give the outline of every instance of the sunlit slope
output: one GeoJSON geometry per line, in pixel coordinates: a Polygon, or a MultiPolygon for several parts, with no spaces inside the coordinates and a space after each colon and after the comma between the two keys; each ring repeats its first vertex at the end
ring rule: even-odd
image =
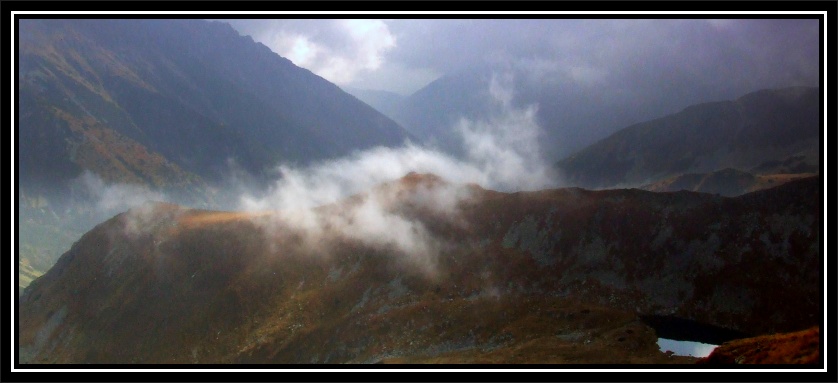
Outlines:
{"type": "Polygon", "coordinates": [[[820,327],[816,326],[808,329],[789,333],[781,333],[765,335],[757,337],[741,339],[727,342],[716,349],[707,357],[701,359],[698,363],[715,365],[736,364],[816,364],[824,362],[820,348],[822,343],[821,338],[820,327]]]}
{"type": "Polygon", "coordinates": [[[820,178],[808,178],[733,199],[698,193],[655,193],[637,190],[588,191],[576,188],[506,194],[466,185],[469,194],[446,215],[420,204],[434,190],[452,185],[435,176],[415,174],[335,204],[313,210],[328,222],[313,237],[308,214],[277,211],[245,213],[190,210],[173,205],[153,204],[120,215],[88,232],[46,275],[34,281],[21,298],[19,316],[21,361],[36,363],[96,362],[191,363],[361,363],[456,362],[531,363],[663,363],[692,361],[668,357],[657,349],[655,333],[640,320],[639,314],[671,315],[755,334],[802,329],[820,322],[821,233],[820,178]],[[384,209],[428,231],[434,251],[410,252],[394,244],[355,236],[334,218],[365,205],[370,196],[384,193],[384,209]]]}

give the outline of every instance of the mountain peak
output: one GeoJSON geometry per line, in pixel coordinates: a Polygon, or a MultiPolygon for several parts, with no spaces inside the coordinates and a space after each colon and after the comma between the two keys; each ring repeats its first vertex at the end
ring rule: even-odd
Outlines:
{"type": "Polygon", "coordinates": [[[435,187],[440,185],[449,184],[444,179],[437,175],[432,173],[418,173],[413,170],[398,180],[399,184],[406,187],[413,188],[421,186],[428,187],[435,187]]]}

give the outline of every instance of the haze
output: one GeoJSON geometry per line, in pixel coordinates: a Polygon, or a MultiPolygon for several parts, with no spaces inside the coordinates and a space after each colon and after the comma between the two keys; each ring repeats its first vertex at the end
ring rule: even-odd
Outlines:
{"type": "Polygon", "coordinates": [[[801,20],[777,19],[589,20],[561,19],[539,20],[503,20],[481,19],[457,20],[327,20],[225,20],[244,35],[249,35],[282,56],[340,86],[383,90],[409,95],[442,75],[482,65],[523,66],[551,81],[570,79],[577,83],[618,92],[631,92],[638,97],[655,96],[661,93],[683,99],[728,99],[757,89],[798,85],[817,86],[819,75],[819,23],[817,19],[801,20]]]}

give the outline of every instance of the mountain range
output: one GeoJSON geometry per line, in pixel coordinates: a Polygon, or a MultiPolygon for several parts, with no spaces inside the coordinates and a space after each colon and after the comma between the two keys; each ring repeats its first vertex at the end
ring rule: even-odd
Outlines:
{"type": "Polygon", "coordinates": [[[629,79],[613,78],[606,83],[596,81],[593,73],[587,74],[576,68],[503,65],[498,63],[481,65],[447,73],[411,94],[404,96],[372,91],[349,90],[352,94],[391,117],[422,141],[430,143],[450,153],[458,154],[462,152],[461,139],[454,128],[461,119],[479,120],[500,111],[499,97],[515,108],[536,107],[535,117],[542,130],[541,149],[546,157],[555,161],[568,157],[629,126],[660,118],[694,106],[740,97],[748,91],[707,87],[701,84],[667,84],[657,78],[646,84],[629,79]],[[679,85],[693,91],[686,93],[679,85]]]}
{"type": "Polygon", "coordinates": [[[239,34],[229,24],[199,20],[127,19],[64,20],[23,18],[19,21],[18,60],[17,166],[20,286],[46,271],[67,248],[86,231],[119,211],[96,209],[96,192],[84,183],[92,176],[101,180],[98,190],[114,183],[147,189],[192,206],[230,207],[236,185],[262,185],[276,178],[275,167],[280,163],[305,164],[376,146],[398,146],[411,136],[399,125],[329,82],[279,56],[265,46],[239,34]]]}
{"type": "Polygon", "coordinates": [[[490,361],[504,363],[667,363],[644,316],[690,320],[751,335],[806,329],[821,322],[821,179],[815,176],[734,198],[692,192],[658,193],[639,190],[591,191],[573,188],[503,194],[471,185],[453,185],[433,175],[413,174],[317,211],[329,223],[372,198],[389,201],[384,209],[423,228],[441,245],[439,253],[412,253],[327,228],[311,240],[289,212],[236,213],[193,210],[166,204],[152,204],[118,215],[84,235],[47,274],[31,283],[19,300],[19,355],[23,363],[356,363],[422,361],[490,361]],[[426,194],[454,187],[467,192],[452,210],[439,211],[426,194]]]}
{"type": "Polygon", "coordinates": [[[542,149],[548,158],[564,157],[556,163],[563,185],[591,188],[638,187],[660,191],[694,190],[734,196],[770,185],[785,178],[783,174],[809,176],[819,172],[821,90],[816,87],[796,87],[762,90],[746,94],[735,100],[708,102],[692,105],[678,112],[664,115],[674,101],[628,100],[615,96],[592,99],[590,89],[582,89],[570,82],[561,84],[541,83],[525,72],[486,66],[446,75],[407,97],[380,91],[351,90],[352,94],[387,114],[426,143],[456,155],[463,155],[464,144],[455,127],[461,119],[478,120],[498,113],[504,106],[495,93],[507,92],[512,106],[535,105],[537,121],[542,128],[542,149]]]}
{"type": "Polygon", "coordinates": [[[665,93],[637,100],[630,91],[612,92],[567,78],[554,84],[520,68],[481,67],[447,74],[411,95],[338,87],[218,21],[157,19],[87,20],[20,19],[18,47],[18,311],[18,357],[20,363],[404,363],[680,364],[697,362],[697,358],[667,354],[655,343],[660,337],[727,344],[710,363],[740,359],[818,362],[811,352],[823,318],[823,251],[824,179],[821,170],[821,89],[813,86],[758,90],[733,100],[695,104],[673,114],[684,98],[665,93]],[[455,127],[463,119],[478,121],[530,104],[544,133],[539,142],[559,177],[548,184],[563,186],[544,190],[502,192],[428,173],[413,172],[321,206],[259,211],[235,211],[242,187],[268,191],[281,176],[276,165],[303,166],[352,155],[374,147],[398,147],[407,141],[461,157],[463,148],[455,127]],[[798,340],[792,359],[759,350],[754,343],[798,340]],[[153,200],[126,211],[124,207],[139,200],[153,200]],[[802,336],[771,335],[809,329],[802,336]]]}

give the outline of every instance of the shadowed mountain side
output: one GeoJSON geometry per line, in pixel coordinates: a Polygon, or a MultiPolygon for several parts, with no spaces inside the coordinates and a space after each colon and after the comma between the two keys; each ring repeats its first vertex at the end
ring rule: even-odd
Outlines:
{"type": "Polygon", "coordinates": [[[569,184],[588,188],[604,188],[647,184],[686,173],[707,173],[727,168],[752,169],[759,173],[809,173],[817,171],[820,125],[820,89],[808,87],[789,88],[759,91],[745,95],[736,100],[693,105],[678,113],[627,127],[559,162],[558,166],[569,184]]]}
{"type": "Polygon", "coordinates": [[[709,173],[693,173],[674,176],[658,182],[643,186],[641,189],[659,192],[671,192],[684,190],[698,192],[714,194],[730,197],[738,196],[746,193],[773,187],[797,179],[815,176],[815,173],[786,174],[754,174],[729,168],[709,173]]]}
{"type": "Polygon", "coordinates": [[[394,120],[398,110],[406,98],[407,97],[397,93],[387,91],[363,89],[344,87],[342,89],[375,109],[386,116],[394,120]]]}
{"type": "Polygon", "coordinates": [[[366,242],[327,225],[315,240],[289,212],[238,213],[191,210],[164,204],[148,205],[116,216],[84,235],[46,275],[32,282],[21,297],[19,311],[19,359],[25,363],[190,363],[236,362],[259,363],[490,362],[509,363],[688,363],[692,358],[670,358],[657,350],[654,333],[637,315],[670,315],[754,334],[804,329],[820,321],[821,181],[817,176],[732,199],[691,192],[655,193],[638,190],[595,191],[564,189],[506,194],[471,186],[449,215],[430,210],[422,203],[425,192],[456,186],[434,176],[414,174],[316,211],[326,218],[345,213],[374,193],[390,196],[383,208],[427,231],[440,251],[412,255],[390,245],[366,242]]]}
{"type": "Polygon", "coordinates": [[[273,53],[269,48],[237,33],[229,24],[199,20],[126,19],[118,20],[43,20],[25,19],[20,22],[19,62],[20,110],[19,165],[24,183],[39,175],[57,174],[61,177],[38,179],[52,188],[88,169],[112,181],[135,182],[133,178],[145,176],[157,187],[157,178],[168,180],[183,179],[166,175],[171,172],[188,171],[211,183],[229,175],[231,162],[258,178],[280,161],[303,163],[346,155],[353,151],[378,146],[399,146],[409,135],[396,123],[322,78],[273,53]]]}
{"type": "Polygon", "coordinates": [[[320,77],[273,53],[269,48],[239,34],[227,24],[202,20],[126,19],[21,19],[19,23],[18,58],[17,188],[19,193],[20,287],[47,270],[81,234],[115,213],[98,211],[96,193],[113,184],[149,189],[166,195],[163,199],[197,207],[226,208],[236,203],[241,187],[257,189],[276,179],[275,169],[278,163],[302,165],[379,146],[400,147],[409,134],[390,119],[320,77]],[[97,187],[90,187],[86,180],[101,179],[97,187]]]}

